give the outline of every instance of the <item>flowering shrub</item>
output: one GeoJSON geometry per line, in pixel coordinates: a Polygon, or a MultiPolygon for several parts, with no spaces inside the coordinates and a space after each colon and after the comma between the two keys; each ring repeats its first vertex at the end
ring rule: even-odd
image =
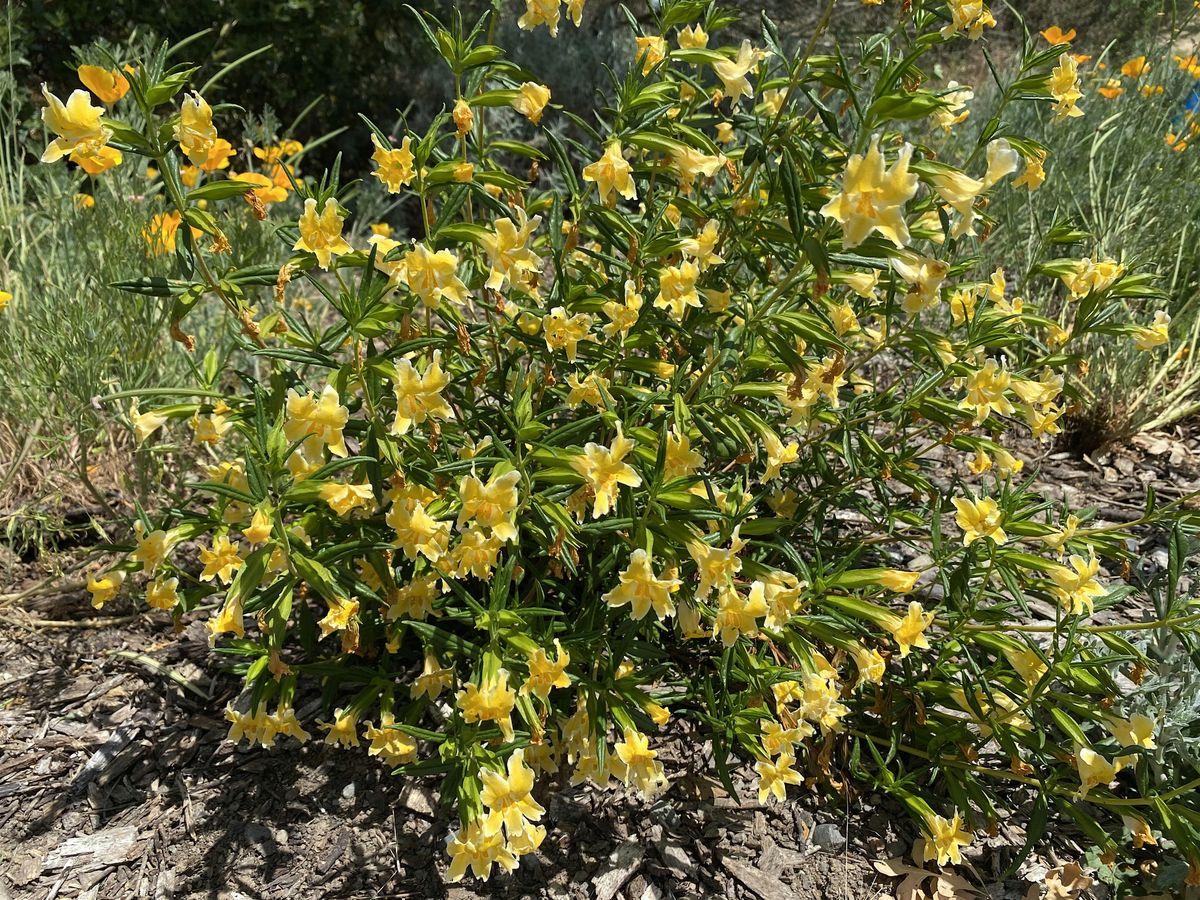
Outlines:
{"type": "MultiPolygon", "coordinates": [[[[472,31],[420,22],[452,73],[461,99],[422,131],[363,130],[376,180],[418,209],[425,229],[412,240],[347,238],[354,190],[334,171],[301,180],[276,147],[259,178],[222,174],[221,110],[185,88],[193,71],[154,58],[128,70],[129,96],[108,113],[78,91],[64,105],[47,92],[52,157],[100,170],[146,155],[162,175],[172,233],[178,278],[129,280],[124,287],[173,303],[175,338],[191,349],[184,318],[197,303],[222,303],[239,323],[253,368],[222,373],[212,360],[199,386],[144,392],[128,419],[143,439],[186,421],[213,461],[172,509],[139,517],[124,560],[90,582],[97,608],[135,583],[150,606],[180,614],[209,604],[211,642],[241,661],[245,698],[227,712],[231,739],[271,746],[286,738],[360,746],[406,775],[438,774],[462,824],[448,842],[450,879],[512,868],[546,836],[535,788],[552,774],[652,797],[670,788],[653,736],[678,718],[712,742],[718,775],[731,787],[730,759],[753,760],[764,803],[805,781],[827,791],[865,781],[902,800],[926,832],[925,857],[944,865],[996,818],[1006,782],[1038,788],[1031,845],[1052,806],[1074,819],[1107,855],[1129,848],[1116,829],[1123,816],[1137,845],[1164,839],[1200,878],[1194,771],[1168,784],[1147,779],[1156,720],[1122,702],[1113,664],[1138,678],[1149,663],[1122,633],[1151,625],[1092,625],[1090,615],[1132,591],[1100,566],[1127,562],[1125,532],[1048,502],[1020,478],[1025,454],[1052,437],[1071,391],[1072,344],[1099,331],[1161,344],[1158,327],[1114,320],[1117,299],[1158,297],[1149,277],[1112,258],[1046,259],[1036,277],[1059,282],[1074,309],[1067,329],[1015,295],[999,260],[985,260],[989,194],[1038,188],[1054,172],[1042,149],[992,121],[967,159],[935,159],[923,136],[962,120],[954,89],[924,82],[920,56],[945,41],[969,50],[993,22],[980,2],[905,3],[894,28],[848,55],[785,49],[765,17],[761,45],[715,46],[730,18],[691,2],[666,2],[593,123],[554,108],[552,93],[472,31]],[[223,223],[254,215],[280,236],[279,266],[239,267],[223,223]],[[319,682],[335,708],[327,721],[298,722],[292,698],[308,682],[319,682]],[[298,216],[278,217],[266,208],[274,188],[303,200],[298,216]],[[495,123],[522,117],[525,140],[494,138],[495,123]],[[288,300],[302,283],[317,300],[305,309],[288,300]],[[1050,603],[1054,621],[1032,621],[1050,603]]],[[[1027,51],[1001,105],[1035,102],[1067,129],[1083,96],[1065,47],[1027,51]]],[[[520,27],[556,30],[581,19],[582,1],[529,0],[520,27]]],[[[1197,621],[1178,595],[1154,627],[1183,630],[1197,621]]],[[[1147,509],[1146,523],[1174,516],[1171,507],[1147,509]]]]}

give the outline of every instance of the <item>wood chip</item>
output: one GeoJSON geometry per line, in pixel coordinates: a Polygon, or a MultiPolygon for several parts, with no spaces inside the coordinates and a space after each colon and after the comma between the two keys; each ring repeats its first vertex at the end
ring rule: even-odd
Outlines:
{"type": "Polygon", "coordinates": [[[68,839],[48,853],[43,863],[43,871],[54,871],[65,868],[84,869],[117,865],[131,860],[135,854],[138,832],[135,825],[105,829],[94,834],[68,839]]]}
{"type": "Polygon", "coordinates": [[[776,877],[769,875],[754,867],[724,856],[721,861],[724,868],[728,871],[742,884],[764,900],[794,900],[795,895],[789,886],[776,877]]]}

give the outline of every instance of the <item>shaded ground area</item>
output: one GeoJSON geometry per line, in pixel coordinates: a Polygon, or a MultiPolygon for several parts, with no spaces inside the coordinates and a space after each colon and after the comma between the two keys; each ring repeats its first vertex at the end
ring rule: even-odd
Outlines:
{"type": "MultiPolygon", "coordinates": [[[[0,898],[218,898],[333,897],[558,897],[639,900],[704,897],[814,900],[825,897],[1045,897],[1047,876],[1069,886],[1074,871],[1054,872],[1084,854],[1068,828],[1055,828],[1030,861],[1012,873],[1005,872],[1026,834],[1013,824],[977,841],[955,879],[938,880],[909,866],[915,830],[887,799],[870,795],[835,801],[803,787],[789,803],[770,807],[757,804],[748,767],[734,773],[740,801],[707,776],[706,745],[679,732],[663,750],[673,788],[652,805],[622,795],[544,785],[549,835],[539,854],[526,858],[515,875],[480,884],[444,885],[444,841],[451,824],[426,785],[396,778],[362,752],[339,751],[315,740],[304,746],[284,741],[274,750],[235,748],[224,740],[227,726],[215,717],[238,688],[213,659],[199,617],[189,616],[178,634],[165,614],[132,616],[104,627],[79,627],[91,610],[79,592],[47,595],[5,612],[0,628],[0,898]]],[[[1043,459],[1045,492],[1076,507],[1093,503],[1109,522],[1138,516],[1146,483],[1154,483],[1164,501],[1200,487],[1200,448],[1172,434],[1138,439],[1128,450],[1095,460],[1043,459]]],[[[319,701],[299,702],[301,718],[308,722],[319,710],[319,701]]],[[[1106,896],[1101,886],[1089,893],[1065,888],[1053,897],[1106,896]]],[[[1108,618],[1139,617],[1137,609],[1107,611],[1108,618]]],[[[1013,794],[1008,808],[1017,810],[1030,798],[1013,794]]],[[[1150,558],[1161,551],[1149,544],[1141,549],[1150,558]]]]}

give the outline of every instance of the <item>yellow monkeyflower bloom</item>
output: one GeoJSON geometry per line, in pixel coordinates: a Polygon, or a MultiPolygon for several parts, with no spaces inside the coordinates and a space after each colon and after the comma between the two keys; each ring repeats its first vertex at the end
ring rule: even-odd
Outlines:
{"type": "Polygon", "coordinates": [[[110,105],[122,99],[128,91],[130,86],[128,81],[118,69],[106,69],[100,66],[82,65],[77,68],[77,74],[81,83],[104,103],[110,105]]]}
{"type": "Polygon", "coordinates": [[[227,536],[221,535],[213,538],[210,548],[201,548],[198,556],[204,568],[199,576],[201,581],[211,581],[215,578],[226,585],[232,580],[233,572],[241,567],[244,561],[240,555],[238,546],[230,541],[227,536]]]}
{"type": "Polygon", "coordinates": [[[733,124],[726,122],[721,122],[716,124],[716,135],[719,142],[726,144],[732,143],[736,141],[736,137],[733,124]]]}
{"type": "Polygon", "coordinates": [[[720,589],[718,597],[719,605],[713,628],[713,638],[719,637],[725,647],[730,647],[743,635],[751,637],[758,633],[758,620],[768,614],[769,610],[766,593],[767,587],[764,582],[755,580],[748,593],[743,595],[730,585],[720,589]]]}
{"type": "Polygon", "coordinates": [[[1065,118],[1082,116],[1084,112],[1075,104],[1083,96],[1079,88],[1078,64],[1070,54],[1064,54],[1057,65],[1052,71],[1047,83],[1047,89],[1055,101],[1053,108],[1055,122],[1065,118]]]}
{"type": "Polygon", "coordinates": [[[335,597],[327,600],[328,610],[326,615],[318,623],[322,639],[338,631],[345,631],[349,629],[360,608],[359,601],[335,597]]]}
{"type": "Polygon", "coordinates": [[[415,178],[414,157],[411,151],[411,137],[405,135],[400,148],[384,147],[373,132],[372,142],[375,149],[371,158],[377,167],[372,174],[385,186],[389,193],[398,194],[402,187],[406,186],[415,178]]]}
{"type": "Polygon", "coordinates": [[[93,608],[100,609],[109,601],[116,597],[126,577],[126,573],[119,570],[111,570],[98,577],[89,577],[87,584],[87,589],[91,595],[91,601],[93,608]]]}
{"type": "Polygon", "coordinates": [[[201,171],[212,172],[229,168],[229,159],[236,155],[236,151],[227,140],[218,138],[210,148],[204,161],[198,164],[201,171]]]}
{"type": "Polygon", "coordinates": [[[260,173],[252,172],[245,173],[230,173],[227,178],[254,186],[249,190],[256,200],[264,206],[286,200],[288,195],[286,190],[275,185],[269,177],[260,173]]]}
{"type": "Polygon", "coordinates": [[[209,645],[214,646],[218,637],[222,634],[229,633],[238,638],[244,637],[243,610],[242,600],[235,596],[231,596],[217,613],[204,625],[209,633],[209,645]]]}
{"type": "Polygon", "coordinates": [[[746,542],[741,538],[736,528],[731,536],[729,548],[720,549],[698,540],[687,543],[688,553],[696,563],[699,585],[696,591],[696,596],[702,599],[708,596],[714,589],[725,590],[731,578],[742,570],[740,554],[746,542]]]}
{"type": "Polygon", "coordinates": [[[582,175],[584,181],[596,183],[602,204],[611,205],[616,201],[611,196],[615,193],[627,200],[636,200],[636,190],[632,177],[632,168],[622,155],[622,149],[619,141],[612,141],[606,147],[603,155],[599,160],[584,167],[582,175]]]}
{"type": "Polygon", "coordinates": [[[1156,724],[1155,720],[1143,714],[1134,714],[1127,720],[1114,717],[1105,720],[1105,726],[1119,743],[1124,747],[1138,747],[1146,749],[1156,749],[1157,745],[1154,739],[1156,724]]]}
{"type": "Polygon", "coordinates": [[[570,680],[565,671],[570,662],[570,654],[561,647],[559,640],[554,639],[556,658],[551,660],[545,650],[539,646],[528,660],[529,675],[519,691],[523,694],[534,693],[544,700],[548,700],[551,690],[555,688],[565,688],[570,686],[570,680]]]}
{"type": "Polygon", "coordinates": [[[1048,671],[1048,667],[1042,658],[1036,651],[1027,648],[1023,649],[1005,647],[1003,651],[1006,659],[1025,683],[1028,689],[1032,690],[1048,671]]]}
{"type": "Polygon", "coordinates": [[[675,169],[678,175],[681,191],[685,194],[690,193],[697,177],[712,178],[724,164],[725,158],[720,155],[708,155],[700,152],[690,147],[685,147],[674,152],[671,157],[675,169]]]}
{"type": "Polygon", "coordinates": [[[989,357],[984,365],[966,378],[966,395],[959,405],[962,409],[973,409],[975,413],[975,423],[980,424],[994,411],[1002,415],[1012,414],[1015,408],[1006,395],[1011,385],[1011,375],[1007,370],[998,365],[995,359],[989,357]]]}
{"type": "Polygon", "coordinates": [[[146,591],[146,601],[149,608],[168,610],[173,608],[178,603],[178,578],[173,577],[168,579],[158,578],[147,584],[146,591]]]}
{"type": "Polygon", "coordinates": [[[633,450],[635,443],[624,436],[620,423],[617,423],[617,432],[609,448],[591,441],[587,443],[582,454],[571,460],[571,467],[582,476],[594,495],[592,518],[600,518],[612,510],[621,484],[632,488],[639,487],[642,483],[640,476],[624,459],[633,450]]]}
{"type": "Polygon", "coordinates": [[[990,498],[974,499],[952,498],[957,511],[956,523],[964,531],[963,540],[964,545],[969,545],[980,538],[987,538],[998,544],[1002,544],[1008,539],[1002,527],[1003,514],[994,500],[990,498]]]}
{"type": "Polygon", "coordinates": [[[907,593],[912,591],[920,576],[919,572],[908,571],[893,569],[881,569],[877,576],[877,583],[886,589],[896,593],[907,593]]]}
{"type": "Polygon", "coordinates": [[[633,784],[645,798],[650,799],[663,791],[667,785],[667,780],[663,770],[662,763],[657,760],[657,751],[650,749],[647,736],[627,726],[623,731],[623,740],[614,744],[614,754],[624,768],[623,780],[626,785],[633,784]]]}
{"type": "Polygon", "coordinates": [[[539,124],[546,106],[550,99],[551,91],[549,87],[535,82],[523,82],[518,89],[518,97],[511,102],[514,110],[523,115],[533,124],[539,124]]]}
{"type": "Polygon", "coordinates": [[[1097,90],[1099,94],[1110,100],[1119,97],[1124,94],[1124,88],[1119,79],[1110,78],[1105,81],[1097,90]]]}
{"type": "Polygon", "coordinates": [[[1169,339],[1168,328],[1172,319],[1165,311],[1159,310],[1155,314],[1152,325],[1139,327],[1135,330],[1135,348],[1140,351],[1148,351],[1168,343],[1169,339]]]}
{"type": "Polygon", "coordinates": [[[513,470],[500,474],[494,472],[486,484],[473,473],[461,479],[459,489],[462,504],[456,526],[461,530],[466,523],[471,521],[490,530],[493,537],[503,543],[516,540],[518,534],[515,520],[517,507],[521,504],[518,486],[521,480],[520,472],[513,470]]]}
{"type": "Polygon", "coordinates": [[[595,337],[589,333],[592,323],[592,317],[585,313],[577,313],[568,317],[566,309],[561,306],[553,308],[542,320],[542,329],[547,348],[552,351],[565,350],[569,362],[576,362],[578,344],[582,341],[589,340],[596,341],[595,337]]]}
{"type": "Polygon", "coordinates": [[[424,504],[418,501],[394,502],[385,517],[386,522],[395,532],[397,546],[401,547],[408,559],[414,560],[421,554],[431,562],[436,562],[447,552],[450,536],[450,523],[437,521],[427,512],[424,504]]]}
{"type": "Polygon", "coordinates": [[[481,236],[480,243],[488,256],[490,271],[486,286],[492,290],[501,290],[506,282],[511,284],[522,281],[524,276],[541,271],[542,261],[528,245],[542,218],[537,216],[527,220],[523,210],[518,210],[517,223],[508,217],[496,219],[493,225],[494,230],[481,236]]]}
{"type": "Polygon", "coordinates": [[[324,743],[343,746],[347,748],[359,746],[359,738],[357,730],[358,713],[351,708],[340,708],[335,711],[335,721],[331,723],[318,721],[318,727],[327,732],[324,743]]]}
{"type": "MultiPolygon", "coordinates": [[[[139,413],[139,401],[135,398],[132,402],[127,415],[133,428],[138,444],[144,443],[149,436],[168,421],[169,417],[161,413],[153,411],[145,413],[139,413]]],[[[0,302],[0,309],[3,309],[4,302],[0,302]]]]}
{"type": "Polygon", "coordinates": [[[442,592],[439,586],[439,578],[433,573],[415,577],[407,584],[388,592],[386,598],[389,604],[384,616],[389,622],[405,617],[420,621],[427,619],[431,615],[441,615],[433,609],[434,602],[441,596],[442,592]]]}
{"type": "Polygon", "coordinates": [[[689,436],[684,432],[679,431],[678,427],[673,426],[667,434],[667,445],[664,460],[664,467],[663,476],[665,481],[670,481],[674,479],[691,475],[704,464],[704,458],[699,452],[691,449],[689,436]]]}
{"type": "Polygon", "coordinates": [[[260,506],[254,513],[249,527],[243,530],[243,535],[251,545],[262,544],[269,540],[273,529],[272,519],[267,509],[260,506]]]}
{"type": "Polygon", "coordinates": [[[505,741],[513,741],[513,729],[511,715],[516,699],[516,694],[508,685],[508,672],[501,667],[496,673],[493,679],[481,687],[472,682],[467,683],[464,690],[459,691],[456,696],[456,703],[466,723],[492,721],[498,725],[505,741]]]}
{"type": "Polygon", "coordinates": [[[1136,816],[1122,814],[1121,818],[1124,826],[1130,833],[1134,848],[1139,849],[1146,845],[1158,846],[1158,842],[1151,831],[1148,822],[1136,816]]]}
{"type": "Polygon", "coordinates": [[[903,309],[909,316],[914,316],[938,303],[941,295],[941,287],[949,270],[949,265],[944,261],[929,257],[908,253],[891,259],[893,268],[910,287],[902,302],[903,309]]]}
{"type": "Polygon", "coordinates": [[[688,307],[699,308],[703,305],[696,288],[696,283],[700,273],[696,264],[690,261],[684,261],[678,265],[665,267],[660,276],[659,294],[653,302],[654,308],[667,309],[674,321],[681,321],[688,307]]]}
{"type": "MultiPolygon", "coordinates": [[[[557,37],[560,18],[560,12],[561,0],[526,0],[526,11],[518,18],[518,27],[523,30],[532,30],[539,25],[546,24],[552,37],[557,37]]],[[[582,1],[578,4],[582,8],[582,1]]]]}
{"type": "Polygon", "coordinates": [[[886,671],[886,660],[875,648],[869,649],[856,645],[852,650],[852,656],[859,673],[857,683],[859,685],[866,683],[881,684],[886,671]]]}
{"type": "MultiPolygon", "coordinates": [[[[508,873],[518,866],[518,858],[509,848],[502,834],[485,835],[480,821],[473,821],[462,828],[448,841],[447,850],[451,858],[447,879],[451,883],[461,881],[469,867],[477,878],[485,880],[490,877],[493,865],[498,865],[508,873]]],[[[553,0],[555,11],[555,21],[557,24],[557,10],[560,0],[553,0]]],[[[526,0],[531,6],[544,0],[526,0]]],[[[524,15],[520,21],[526,21],[524,15]]]]}
{"type": "Polygon", "coordinates": [[[502,827],[507,835],[514,836],[524,831],[528,823],[537,822],[545,811],[530,795],[535,782],[533,771],[524,763],[524,749],[516,749],[507,761],[507,776],[487,768],[480,768],[480,779],[484,783],[479,798],[487,811],[482,821],[484,834],[491,835],[499,833],[502,827]]]}
{"type": "Polygon", "coordinates": [[[211,107],[197,92],[185,95],[180,109],[179,120],[174,129],[173,136],[192,163],[198,166],[207,162],[210,153],[217,140],[217,133],[212,121],[213,113],[211,107]]]}
{"type": "Polygon", "coordinates": [[[649,35],[635,37],[636,47],[636,56],[642,60],[642,73],[647,74],[660,62],[666,58],[667,50],[666,40],[661,36],[649,35]]]}
{"type": "Polygon", "coordinates": [[[995,27],[995,18],[982,0],[949,0],[948,9],[953,20],[941,29],[941,35],[947,38],[965,30],[969,39],[973,41],[981,38],[984,27],[995,27]]]}
{"type": "Polygon", "coordinates": [[[319,398],[316,394],[301,395],[293,389],[288,390],[285,411],[284,434],[289,442],[296,442],[307,436],[315,437],[320,445],[328,446],[332,454],[343,458],[348,454],[342,431],[349,418],[349,411],[341,403],[336,389],[330,384],[326,384],[319,398]]]}
{"type": "Polygon", "coordinates": [[[382,712],[379,727],[368,724],[365,729],[365,735],[371,742],[368,752],[369,756],[378,756],[391,766],[398,766],[414,761],[417,754],[417,746],[414,740],[398,728],[394,727],[395,723],[394,716],[391,712],[382,712]]]}
{"type": "Polygon", "coordinates": [[[719,239],[718,222],[714,219],[708,222],[702,230],[693,237],[684,238],[679,246],[683,253],[692,257],[701,271],[723,262],[722,258],[714,252],[719,239]]]}
{"type": "Polygon", "coordinates": [[[1075,754],[1075,762],[1081,784],[1080,796],[1085,796],[1093,787],[1110,785],[1122,767],[1120,762],[1110,762],[1105,758],[1088,747],[1078,747],[1075,754]]]}
{"type": "Polygon", "coordinates": [[[88,93],[82,90],[73,91],[64,105],[43,83],[42,92],[47,104],[41,113],[43,122],[57,136],[42,153],[41,162],[52,163],[66,156],[93,176],[121,163],[123,155],[117,150],[107,146],[112,131],[103,124],[103,108],[92,105],[88,93]]]}
{"type": "Polygon", "coordinates": [[[1024,170],[1013,182],[1014,187],[1024,186],[1031,192],[1035,191],[1044,183],[1046,176],[1044,165],[1047,155],[1047,150],[1038,150],[1031,156],[1024,158],[1024,170]]]}
{"type": "Polygon", "coordinates": [[[974,838],[971,833],[963,829],[960,814],[956,813],[950,820],[936,815],[926,821],[929,835],[924,844],[923,857],[925,861],[936,861],[940,867],[952,862],[957,865],[961,863],[961,848],[970,844],[974,838]]]}
{"type": "Polygon", "coordinates": [[[374,508],[375,500],[373,488],[369,480],[358,484],[335,482],[330,482],[320,485],[319,492],[320,499],[326,502],[337,515],[344,518],[354,510],[361,508],[369,510],[374,508]]]}
{"type": "Polygon", "coordinates": [[[474,118],[472,110],[464,98],[458,98],[455,103],[452,112],[452,119],[455,124],[457,134],[461,137],[469,133],[473,126],[474,118]]]}
{"type": "Polygon", "coordinates": [[[709,36],[698,22],[690,27],[680,29],[677,38],[678,46],[682,49],[702,49],[708,46],[709,36]]]}
{"type": "Polygon", "coordinates": [[[626,337],[639,318],[641,308],[644,302],[643,297],[637,292],[635,283],[631,280],[626,280],[624,287],[624,303],[620,303],[610,300],[604,303],[602,310],[610,321],[600,329],[609,339],[615,336],[626,337]]]}
{"type": "Polygon", "coordinates": [[[903,618],[893,617],[885,626],[892,635],[898,646],[901,659],[906,657],[913,647],[925,649],[931,648],[924,633],[936,616],[931,612],[925,612],[920,602],[912,601],[909,605],[908,611],[903,618]]]}
{"type": "Polygon", "coordinates": [[[352,252],[352,248],[342,235],[344,218],[341,214],[336,200],[331,197],[326,200],[322,210],[318,215],[316,199],[309,197],[305,202],[305,207],[298,224],[299,236],[292,249],[313,253],[317,258],[320,268],[328,270],[333,256],[352,252]]]}
{"type": "Polygon", "coordinates": [[[418,296],[425,307],[435,309],[439,307],[443,298],[459,303],[465,303],[469,297],[468,290],[457,274],[459,259],[452,250],[431,251],[424,243],[418,243],[403,257],[403,267],[400,271],[401,279],[412,292],[418,296]]]}
{"type": "Polygon", "coordinates": [[[794,770],[795,759],[791,751],[781,753],[774,762],[767,760],[760,760],[754,765],[759,777],[758,797],[760,803],[767,803],[771,797],[780,802],[786,801],[786,786],[790,784],[799,785],[803,783],[802,775],[794,770]]]}
{"type": "Polygon", "coordinates": [[[779,437],[772,431],[768,431],[763,437],[763,448],[766,455],[766,468],[761,479],[764,484],[779,476],[783,465],[796,462],[799,457],[799,442],[793,441],[785,445],[779,437]]]}
{"type": "Polygon", "coordinates": [[[583,403],[587,403],[599,409],[605,408],[605,397],[612,398],[608,390],[610,385],[609,380],[593,371],[582,378],[576,373],[568,374],[567,381],[570,391],[566,400],[568,406],[574,408],[583,403]]]}
{"type": "Polygon", "coordinates": [[[143,523],[139,519],[135,524],[136,550],[129,556],[132,560],[142,563],[142,572],[149,575],[160,565],[164,562],[171,546],[167,533],[161,529],[145,534],[143,523]]]}
{"type": "Polygon", "coordinates": [[[1106,593],[1105,589],[1098,581],[1096,577],[1099,571],[1099,562],[1093,556],[1086,560],[1078,555],[1071,555],[1066,566],[1055,566],[1049,573],[1054,585],[1053,591],[1061,606],[1072,615],[1091,615],[1093,608],[1094,600],[1106,593]]]}
{"type": "Polygon", "coordinates": [[[722,82],[724,96],[729,98],[734,106],[738,105],[743,96],[753,99],[754,92],[747,76],[756,71],[764,55],[761,51],[753,49],[748,39],[742,41],[735,59],[723,59],[712,64],[714,72],[722,82]]]}
{"type": "Polygon", "coordinates": [[[878,138],[874,138],[866,155],[850,155],[842,179],[842,190],[821,208],[821,214],[837,221],[843,226],[843,245],[847,250],[860,245],[873,231],[877,231],[900,249],[909,242],[909,230],[904,218],[904,206],[916,193],[920,179],[908,169],[913,151],[911,144],[904,145],[891,169],[885,169],[885,161],[878,144],[878,138]]]}
{"type": "Polygon", "coordinates": [[[450,375],[441,369],[441,350],[436,350],[423,373],[419,372],[409,359],[403,358],[396,362],[393,380],[393,388],[396,400],[396,414],[390,432],[395,435],[406,435],[414,425],[420,425],[430,419],[450,420],[454,414],[440,392],[450,383],[450,375]]]}
{"type": "Polygon", "coordinates": [[[670,595],[678,590],[681,584],[679,579],[670,577],[660,578],[654,575],[651,558],[645,550],[640,548],[634,551],[626,568],[619,575],[620,584],[601,597],[610,607],[617,607],[630,604],[630,615],[635,620],[641,620],[653,608],[660,621],[674,614],[675,608],[670,595]]]}
{"type": "Polygon", "coordinates": [[[944,106],[934,111],[932,117],[935,124],[942,128],[944,132],[949,133],[954,126],[966,120],[970,114],[970,110],[966,109],[966,104],[974,99],[974,93],[971,87],[959,84],[956,80],[949,80],[945,90],[940,96],[944,106]]]}
{"type": "Polygon", "coordinates": [[[415,679],[411,687],[410,692],[413,700],[425,695],[431,700],[437,699],[443,691],[450,688],[453,682],[454,667],[443,667],[438,658],[432,651],[426,650],[422,674],[415,679]]]}

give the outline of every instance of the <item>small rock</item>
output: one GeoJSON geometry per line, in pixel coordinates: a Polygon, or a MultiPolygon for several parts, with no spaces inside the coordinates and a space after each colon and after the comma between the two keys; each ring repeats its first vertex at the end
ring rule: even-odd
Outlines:
{"type": "Polygon", "coordinates": [[[343,799],[350,800],[354,800],[356,793],[356,786],[354,781],[350,781],[343,789],[341,793],[343,799]]]}
{"type": "Polygon", "coordinates": [[[645,889],[641,895],[639,900],[665,900],[666,896],[660,888],[652,882],[646,885],[645,889]]]}
{"type": "Polygon", "coordinates": [[[696,865],[685,849],[669,837],[664,836],[654,844],[656,851],[669,870],[678,878],[682,879],[695,880],[697,869],[696,865]]]}
{"type": "Polygon", "coordinates": [[[828,852],[841,851],[845,845],[845,838],[835,824],[822,824],[816,826],[812,833],[811,842],[819,848],[828,852]]]}

